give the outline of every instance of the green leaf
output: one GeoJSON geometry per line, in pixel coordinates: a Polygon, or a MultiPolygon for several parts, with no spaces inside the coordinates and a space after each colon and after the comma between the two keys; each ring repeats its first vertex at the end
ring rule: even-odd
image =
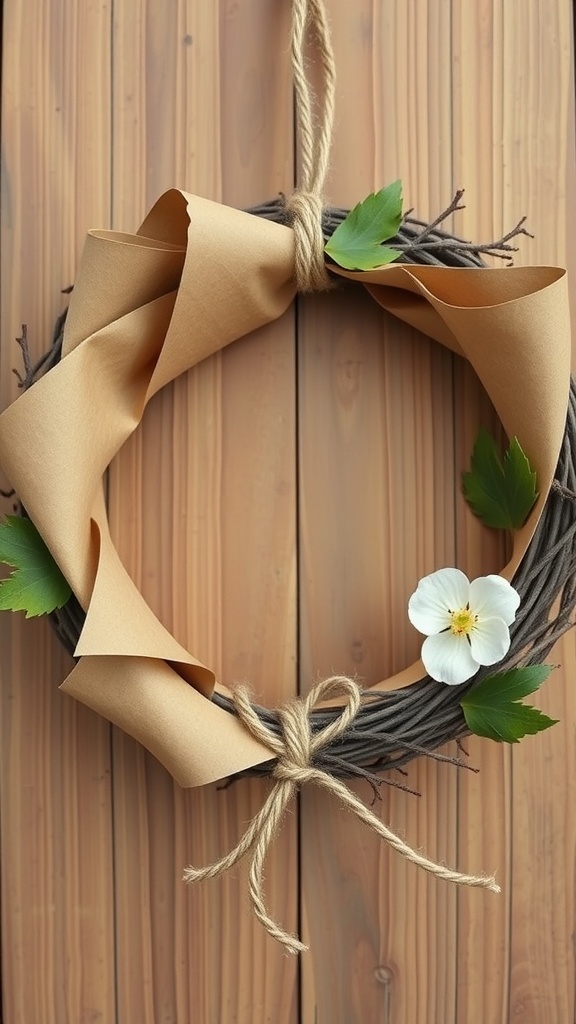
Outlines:
{"type": "Polygon", "coordinates": [[[514,437],[501,460],[495,441],[486,430],[482,428],[475,443],[471,460],[471,470],[462,474],[463,491],[466,499],[472,510],[487,526],[504,529],[518,529],[526,520],[538,496],[536,475],[531,466],[516,437],[514,437]]]}
{"type": "Polygon", "coordinates": [[[71,596],[71,589],[49,550],[32,522],[27,517],[7,516],[0,524],[0,561],[11,566],[14,570],[8,578],[0,581],[0,610],[26,611],[26,617],[45,614],[63,606],[71,596]]]}
{"type": "Polygon", "coordinates": [[[515,743],[528,734],[535,734],[552,726],[557,721],[550,718],[539,710],[521,702],[521,698],[536,691],[552,671],[553,666],[545,665],[537,665],[517,668],[488,677],[472,689],[460,702],[469,730],[477,735],[501,742],[515,743]]]}
{"type": "Polygon", "coordinates": [[[396,235],[402,220],[402,183],[398,180],[374,194],[370,195],[351,210],[343,222],[338,226],[325,246],[325,252],[337,263],[345,269],[354,270],[370,270],[391,262],[400,256],[400,252],[388,247],[383,247],[382,243],[396,235]]]}

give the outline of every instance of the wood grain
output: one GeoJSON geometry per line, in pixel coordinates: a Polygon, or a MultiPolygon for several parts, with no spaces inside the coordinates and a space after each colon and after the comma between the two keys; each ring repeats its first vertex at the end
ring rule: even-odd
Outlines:
{"type": "MultiPolygon", "coordinates": [[[[561,665],[535,703],[562,723],[550,732],[528,739],[511,751],[476,742],[469,750],[481,770],[479,778],[460,788],[459,839],[461,849],[484,846],[489,868],[497,868],[504,892],[498,908],[483,904],[472,893],[459,893],[459,1020],[478,1013],[482,1019],[506,1022],[521,1019],[547,1022],[572,1019],[574,1009],[573,922],[567,920],[566,907],[573,905],[573,870],[575,843],[575,818],[569,782],[573,768],[574,695],[569,669],[574,657],[574,638],[570,634],[547,660],[561,665]]],[[[562,3],[521,5],[495,2],[456,7],[453,28],[455,83],[454,155],[460,177],[468,185],[469,202],[464,217],[466,235],[499,234],[526,212],[535,240],[522,244],[515,263],[553,263],[574,268],[574,245],[567,230],[567,219],[573,223],[573,199],[567,201],[574,174],[574,95],[570,7],[562,3]],[[475,168],[470,159],[476,142],[475,168]]],[[[459,551],[480,565],[483,558],[476,525],[468,515],[459,521],[459,551]]],[[[470,405],[469,383],[462,392],[462,407],[470,405]]]]}
{"type": "MultiPolygon", "coordinates": [[[[305,1020],[451,1020],[568,1019],[573,993],[564,973],[537,959],[538,935],[529,923],[536,879],[546,892],[540,927],[555,916],[556,963],[573,962],[567,920],[558,890],[572,885],[550,859],[573,862],[574,836],[564,771],[572,756],[556,733],[515,752],[527,769],[513,773],[510,752],[488,744],[470,743],[471,762],[481,768],[480,776],[462,774],[443,783],[434,766],[417,765],[409,774],[424,794],[430,815],[423,830],[402,793],[384,800],[383,813],[431,853],[455,859],[463,870],[497,869],[505,891],[500,901],[479,892],[459,891],[457,918],[452,903],[439,909],[437,886],[409,876],[410,869],[377,855],[374,842],[311,795],[303,797],[303,899],[315,950],[303,968],[305,1020]],[[541,756],[548,743],[555,748],[548,778],[542,775],[541,756]],[[315,936],[329,919],[330,950],[315,936]],[[333,983],[335,963],[349,965],[338,984],[333,983]],[[545,808],[534,833],[533,814],[541,804],[545,808]],[[435,842],[435,826],[446,844],[441,852],[435,842]],[[433,811],[442,807],[442,825],[433,811]]],[[[467,237],[497,237],[527,210],[541,241],[538,252],[522,250],[524,261],[561,262],[566,258],[564,197],[573,177],[572,139],[569,13],[566,5],[530,5],[488,3],[429,6],[427,19],[411,4],[357,5],[357,32],[347,11],[339,58],[339,137],[329,191],[334,202],[347,203],[351,171],[378,169],[378,177],[364,181],[363,192],[401,175],[410,203],[425,215],[444,206],[456,186],[466,185],[469,208],[457,227],[467,237]],[[360,36],[364,43],[363,75],[352,54],[360,36]],[[555,113],[543,128],[542,112],[550,102],[555,113]],[[373,65],[365,58],[371,40],[377,57],[373,65]],[[388,133],[373,149],[383,124],[388,133]],[[550,219],[550,189],[556,200],[550,219]]],[[[301,359],[302,544],[304,553],[302,651],[303,685],[317,672],[357,671],[370,682],[407,663],[410,651],[395,651],[395,637],[406,633],[392,611],[404,607],[408,584],[427,571],[426,544],[436,566],[457,560],[473,575],[499,569],[504,553],[456,502],[454,519],[435,503],[456,489],[443,463],[442,443],[429,446],[444,431],[448,466],[463,469],[479,422],[495,425],[491,408],[468,369],[457,361],[438,376],[448,390],[428,425],[405,396],[402,373],[416,389],[420,373],[430,382],[430,369],[414,366],[404,344],[400,360],[384,374],[366,341],[369,320],[338,311],[331,320],[306,314],[303,331],[318,340],[301,359]],[[380,647],[359,640],[358,619],[369,634],[375,607],[381,626],[380,647]],[[374,601],[374,578],[390,580],[391,603],[374,601]],[[384,523],[390,553],[370,520],[377,488],[375,523],[384,523]],[[432,491],[424,467],[434,472],[434,510],[421,498],[432,491]],[[430,443],[420,459],[409,431],[414,422],[416,443],[430,443]],[[370,372],[385,383],[378,398],[370,372]],[[323,463],[324,474],[308,493],[323,463]]],[[[574,722],[572,698],[551,686],[542,699],[563,721],[574,722]]],[[[333,4],[332,22],[338,46],[341,8],[333,4]]],[[[391,350],[404,329],[392,328],[385,340],[391,350]]]]}
{"type": "MultiPolygon", "coordinates": [[[[420,575],[454,561],[453,368],[451,355],[379,312],[364,295],[349,292],[311,301],[301,311],[299,337],[301,500],[301,680],[304,689],[317,677],[335,671],[356,674],[369,685],[412,662],[420,649],[417,636],[405,627],[405,604],[420,575]]],[[[454,1019],[455,995],[456,894],[453,890],[416,871],[320,794],[306,792],[302,798],[302,900],[312,951],[303,963],[303,1021],[374,1021],[398,1024],[454,1019]]],[[[359,196],[401,176],[408,206],[416,205],[423,216],[448,204],[452,190],[450,160],[440,154],[436,138],[451,136],[449,9],[442,3],[428,5],[428,17],[418,17],[418,4],[364,3],[345,8],[334,2],[330,8],[339,78],[338,120],[329,190],[336,205],[352,205],[359,196]],[[434,179],[428,174],[429,155],[435,164],[434,179]]],[[[456,776],[444,766],[423,762],[411,767],[406,781],[421,797],[383,788],[380,811],[384,820],[433,857],[453,864],[456,859],[456,776]]]]}
{"type": "MultiPolygon", "coordinates": [[[[293,315],[288,316],[202,364],[151,403],[142,428],[123,451],[110,473],[111,522],[121,555],[155,611],[185,645],[228,683],[247,680],[272,703],[295,692],[296,599],[293,315]]],[[[129,966],[119,977],[119,1020],[141,1022],[203,1020],[294,1022],[297,1011],[297,965],[266,937],[249,910],[244,870],[200,888],[185,889],[180,876],[186,863],[205,864],[229,849],[263,801],[269,784],[255,781],[185,793],[172,783],[165,771],[124,735],[115,735],[114,783],[118,890],[118,959],[129,966]]],[[[242,208],[291,186],[291,92],[286,49],[289,27],[269,0],[217,5],[173,4],[167,18],[155,2],[139,3],[136,34],[133,3],[118,8],[115,24],[114,152],[114,224],[133,229],[156,196],[173,184],[242,208]]],[[[266,885],[270,904],[288,928],[295,928],[297,909],[296,835],[292,820],[269,858],[266,885]]]]}
{"type": "MultiPolygon", "coordinates": [[[[20,615],[0,620],[2,688],[2,739],[0,788],[2,889],[2,981],[4,1021],[115,1021],[114,996],[116,963],[113,931],[110,736],[108,724],[60,695],[56,687],[72,666],[55,643],[47,622],[24,622],[20,615]]],[[[109,223],[110,82],[100,71],[109,63],[112,30],[106,9],[90,3],[69,8],[57,0],[54,4],[5,4],[4,9],[2,125],[2,245],[1,388],[3,405],[16,396],[16,380],[10,368],[22,365],[14,340],[25,320],[35,356],[46,349],[54,319],[62,307],[61,288],[71,284],[86,230],[92,222],[109,223]]]]}

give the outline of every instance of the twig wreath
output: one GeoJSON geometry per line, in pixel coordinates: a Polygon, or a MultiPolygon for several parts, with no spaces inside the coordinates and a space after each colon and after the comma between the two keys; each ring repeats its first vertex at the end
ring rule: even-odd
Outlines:
{"type": "Polygon", "coordinates": [[[334,65],[324,10],[319,0],[295,0],[293,7],[293,65],[302,167],[301,186],[288,196],[244,213],[173,189],[159,199],[136,234],[92,230],[88,235],[63,332],[35,367],[26,355],[22,395],[0,416],[0,462],[27,515],[0,525],[0,558],[17,569],[0,587],[0,606],[51,612],[60,637],[78,661],[61,688],[140,740],[185,788],[248,773],[271,775],[274,784],[266,802],[233,851],[213,866],[186,871],[188,881],[220,874],[251,850],[250,893],[258,920],[293,953],[305,948],[270,918],[262,894],[263,862],[287,804],[299,786],[312,782],[329,790],[405,857],[441,878],[498,891],[494,878],[465,875],[432,862],[399,839],[340,779],[357,776],[369,779],[422,754],[462,764],[435,752],[440,745],[471,732],[510,742],[553,723],[519,700],[536,689],[551,670],[542,663],[556,640],[569,627],[576,600],[576,393],[570,379],[570,341],[565,271],[554,267],[486,269],[481,254],[507,255],[523,221],[499,242],[478,246],[447,235],[439,225],[460,206],[461,193],[431,225],[402,214],[399,182],[370,197],[350,212],[325,207],[323,197],[334,109],[334,65]],[[280,316],[298,293],[334,288],[339,276],[360,283],[382,307],[471,362],[512,442],[502,462],[491,438],[480,435],[463,483],[466,500],[489,527],[513,529],[513,556],[501,573],[470,582],[460,569],[447,566],[416,584],[407,615],[425,637],[421,662],[363,692],[355,680],[339,676],[321,682],[305,697],[275,711],[257,706],[243,687],[230,691],[165,629],[149,608],[122,565],[110,536],[103,490],[105,469],[140,422],[148,400],[169,382],[219,349],[280,316]],[[323,109],[316,127],[302,58],[308,29],[314,34],[324,75],[323,109]]]}

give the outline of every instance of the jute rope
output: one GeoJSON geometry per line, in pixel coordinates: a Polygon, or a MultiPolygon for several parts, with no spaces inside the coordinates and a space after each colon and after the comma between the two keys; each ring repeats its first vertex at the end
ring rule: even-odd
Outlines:
{"type": "Polygon", "coordinates": [[[284,930],[268,913],[263,896],[263,868],[270,845],[281,823],[287,808],[300,786],[313,783],[333,794],[365,824],[410,862],[445,880],[468,886],[486,888],[494,892],[501,891],[493,877],[467,875],[438,864],[413,849],[385,824],[341,781],[315,765],[315,755],[352,726],[361,706],[362,694],[357,683],[345,676],[335,676],[318,683],[305,698],[292,701],[278,711],[281,727],[281,736],[276,735],[261,721],[253,707],[246,688],[238,688],[234,694],[235,710],[242,722],[256,738],[273,750],[278,758],[272,773],[274,785],[262,808],[252,820],[234,849],[218,861],[203,868],[188,867],[183,875],[186,882],[194,882],[217,877],[232,867],[249,852],[253,851],[249,875],[249,892],[255,915],[271,936],[283,944],[288,953],[299,953],[307,948],[299,939],[284,930]],[[311,715],[318,703],[333,698],[345,698],[338,716],[318,731],[312,732],[311,715]]]}
{"type": "Polygon", "coordinates": [[[301,164],[300,185],[284,200],[289,222],[293,229],[295,240],[295,273],[298,292],[328,290],[333,286],[324,263],[324,241],[322,228],[323,190],[328,167],[334,117],[335,95],[335,66],[326,14],[322,0],[294,0],[292,11],[292,65],[295,97],[297,132],[301,164]],[[317,123],[313,115],[313,95],[305,71],[305,49],[309,27],[314,37],[322,73],[319,115],[317,123]]]}

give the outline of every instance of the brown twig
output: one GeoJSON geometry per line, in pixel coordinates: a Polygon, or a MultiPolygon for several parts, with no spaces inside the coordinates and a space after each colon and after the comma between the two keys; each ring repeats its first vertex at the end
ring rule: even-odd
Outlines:
{"type": "Polygon", "coordinates": [[[562,484],[557,480],[553,480],[551,487],[554,491],[558,493],[564,498],[571,501],[576,501],[576,492],[562,484]]]}
{"type": "Polygon", "coordinates": [[[465,209],[465,205],[460,205],[460,201],[464,193],[464,189],[458,189],[448,207],[441,213],[431,223],[424,226],[424,230],[417,236],[415,243],[419,245],[450,215],[455,212],[465,209]]]}
{"type": "MultiPolygon", "coordinates": [[[[68,311],[66,308],[58,317],[55,323],[51,344],[49,349],[41,355],[37,362],[33,363],[30,354],[26,324],[22,324],[22,336],[15,339],[21,348],[24,367],[24,375],[15,367],[12,371],[18,379],[18,386],[23,390],[27,390],[60,359],[65,323],[68,311]]],[[[73,289],[73,285],[63,289],[61,294],[69,294],[73,289]]]]}
{"type": "Polygon", "coordinates": [[[489,255],[503,259],[509,258],[509,254],[518,251],[518,247],[510,245],[511,240],[521,235],[531,238],[535,237],[524,227],[527,216],[523,216],[515,226],[498,240],[487,243],[476,244],[454,237],[429,238],[435,234],[437,228],[453,213],[465,209],[465,205],[460,202],[464,194],[464,190],[459,188],[448,207],[429,224],[410,218],[408,213],[404,219],[404,225],[422,226],[423,230],[417,233],[414,238],[407,242],[390,242],[390,246],[406,254],[418,250],[430,250],[441,251],[448,249],[453,252],[464,254],[469,253],[489,255]]]}
{"type": "Polygon", "coordinates": [[[462,241],[455,239],[448,244],[442,241],[436,240],[421,243],[417,240],[407,243],[394,243],[391,247],[404,253],[408,253],[417,249],[441,251],[443,249],[449,249],[453,252],[463,253],[468,252],[495,256],[500,258],[507,259],[509,253],[517,252],[518,248],[505,243],[492,243],[480,244],[462,241]]]}
{"type": "MultiPolygon", "coordinates": [[[[328,753],[317,759],[316,764],[323,770],[331,771],[338,770],[335,774],[352,778],[362,778],[371,786],[373,793],[372,806],[377,800],[381,800],[380,788],[383,784],[400,790],[414,796],[421,796],[420,792],[388,776],[380,776],[360,766],[356,766],[342,757],[328,753]]],[[[403,776],[406,772],[400,771],[403,776]]]]}
{"type": "Polygon", "coordinates": [[[27,324],[22,324],[22,335],[15,339],[21,350],[24,368],[24,377],[17,368],[12,369],[18,380],[18,386],[24,390],[28,389],[34,381],[34,367],[31,360],[28,342],[27,328],[27,324]]]}

